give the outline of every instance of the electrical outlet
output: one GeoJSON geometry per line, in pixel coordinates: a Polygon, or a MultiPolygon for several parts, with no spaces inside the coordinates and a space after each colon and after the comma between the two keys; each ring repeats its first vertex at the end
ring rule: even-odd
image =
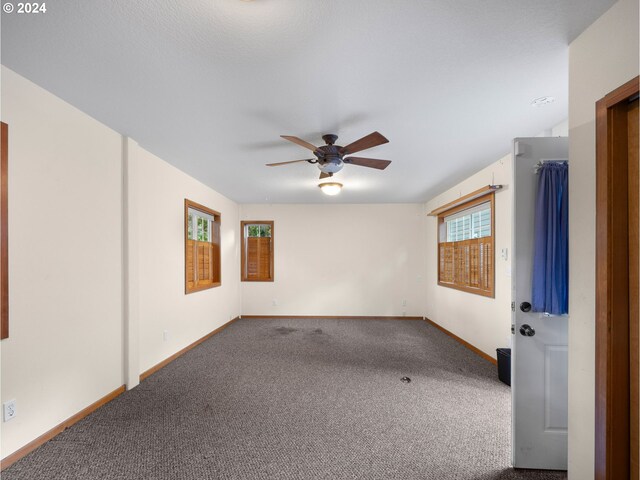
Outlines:
{"type": "Polygon", "coordinates": [[[405,300],[402,301],[402,306],[405,307],[407,306],[407,301],[405,300]]]}
{"type": "Polygon", "coordinates": [[[17,400],[13,399],[3,403],[3,421],[6,422],[16,417],[17,412],[16,409],[16,401],[17,400]]]}
{"type": "Polygon", "coordinates": [[[163,333],[163,341],[167,341],[169,338],[169,332],[168,330],[164,330],[163,333]]]}

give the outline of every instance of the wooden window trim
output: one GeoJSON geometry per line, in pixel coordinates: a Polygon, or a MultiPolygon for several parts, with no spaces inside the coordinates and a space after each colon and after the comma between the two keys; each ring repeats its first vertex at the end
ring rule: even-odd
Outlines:
{"type": "Polygon", "coordinates": [[[255,221],[241,221],[241,228],[240,232],[241,240],[241,281],[246,282],[274,282],[274,241],[275,236],[274,231],[274,221],[257,220],[255,221]],[[246,246],[245,227],[248,225],[254,225],[256,224],[269,225],[271,229],[270,256],[270,278],[266,279],[253,279],[247,278],[246,271],[246,246]]]}
{"type": "Polygon", "coordinates": [[[495,185],[488,185],[448,203],[437,208],[431,211],[427,216],[437,216],[444,214],[450,215],[458,211],[469,208],[468,204],[476,199],[481,198],[503,188],[503,185],[495,185]]]}
{"type": "Polygon", "coordinates": [[[189,208],[208,214],[215,218],[215,221],[219,223],[221,227],[221,214],[220,213],[205,206],[187,199],[184,199],[184,249],[185,247],[184,258],[185,284],[185,294],[193,293],[221,286],[222,282],[222,275],[221,260],[222,256],[221,249],[221,228],[220,229],[220,235],[218,249],[219,281],[204,285],[196,285],[190,288],[188,285],[189,280],[188,275],[188,226],[188,212],[189,208]]]}
{"type": "MultiPolygon", "coordinates": [[[[437,229],[437,257],[438,279],[438,285],[444,287],[491,298],[495,298],[495,194],[494,190],[487,190],[482,195],[474,197],[462,204],[451,202],[452,207],[448,210],[436,209],[440,212],[437,215],[438,222],[437,229]],[[440,244],[443,243],[440,239],[441,230],[443,227],[445,217],[484,203],[490,203],[491,215],[491,248],[492,266],[490,286],[490,290],[482,290],[470,287],[448,283],[440,282],[440,269],[441,253],[440,244]]],[[[480,191],[478,191],[469,195],[471,196],[480,191]]]]}
{"type": "Polygon", "coordinates": [[[9,335],[9,297],[8,274],[8,125],[1,122],[0,127],[1,144],[0,165],[1,186],[0,189],[0,227],[1,231],[0,238],[0,339],[6,339],[9,335]]]}

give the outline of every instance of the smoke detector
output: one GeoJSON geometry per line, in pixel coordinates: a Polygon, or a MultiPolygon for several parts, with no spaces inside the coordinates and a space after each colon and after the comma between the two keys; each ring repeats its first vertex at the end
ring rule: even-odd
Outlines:
{"type": "Polygon", "coordinates": [[[534,99],[531,103],[531,105],[536,107],[546,105],[554,102],[555,98],[551,96],[545,96],[534,99]]]}

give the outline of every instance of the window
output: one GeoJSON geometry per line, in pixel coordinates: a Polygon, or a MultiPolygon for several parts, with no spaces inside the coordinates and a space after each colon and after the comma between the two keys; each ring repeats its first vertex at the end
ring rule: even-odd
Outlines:
{"type": "Polygon", "coordinates": [[[273,253],[274,221],[241,221],[242,241],[242,252],[241,275],[242,281],[273,281],[274,277],[274,257],[273,253]]]}
{"type": "Polygon", "coordinates": [[[439,237],[438,252],[439,269],[438,274],[438,284],[440,285],[494,298],[494,192],[462,204],[438,214],[439,237]]]}
{"type": "Polygon", "coordinates": [[[444,218],[444,222],[446,225],[446,242],[461,241],[476,238],[491,236],[491,209],[489,203],[484,203],[477,206],[466,209],[456,214],[449,215],[444,218]]]}
{"type": "Polygon", "coordinates": [[[221,282],[220,241],[220,228],[221,218],[219,213],[189,200],[185,199],[185,294],[219,286],[221,282]]]}

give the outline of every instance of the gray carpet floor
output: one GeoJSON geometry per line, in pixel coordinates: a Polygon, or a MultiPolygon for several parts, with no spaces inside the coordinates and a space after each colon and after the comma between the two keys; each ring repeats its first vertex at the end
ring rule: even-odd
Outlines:
{"type": "Polygon", "coordinates": [[[246,320],[238,321],[61,434],[2,473],[2,480],[71,479],[421,479],[433,480],[464,479],[498,480],[567,478],[563,472],[517,471],[510,468],[510,389],[497,380],[496,368],[425,322],[384,320],[246,320]],[[400,381],[406,375],[411,383],[400,381]]]}

